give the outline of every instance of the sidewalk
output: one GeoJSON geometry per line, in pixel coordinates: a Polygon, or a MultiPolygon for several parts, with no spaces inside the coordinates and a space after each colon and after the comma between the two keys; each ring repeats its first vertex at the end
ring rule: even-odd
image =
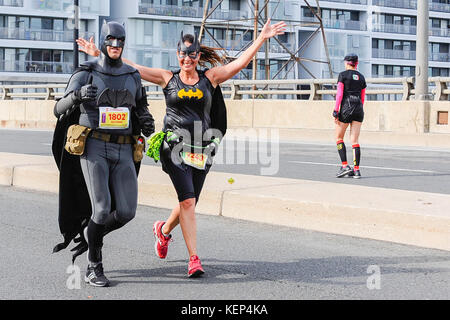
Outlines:
{"type": "MultiPolygon", "coordinates": [[[[381,240],[450,251],[450,195],[348,185],[320,182],[281,178],[222,173],[211,171],[207,178],[197,210],[198,213],[266,223],[330,233],[381,240]],[[230,178],[234,180],[233,184],[228,183],[230,178]]],[[[0,184],[47,192],[58,192],[58,171],[52,157],[0,153],[0,184]]],[[[139,204],[144,205],[171,209],[177,204],[175,191],[168,176],[158,167],[143,165],[139,177],[139,204]]]]}

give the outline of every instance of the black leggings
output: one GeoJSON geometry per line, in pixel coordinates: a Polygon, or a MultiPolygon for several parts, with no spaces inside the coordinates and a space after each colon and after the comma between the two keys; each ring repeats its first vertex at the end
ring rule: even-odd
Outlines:
{"type": "Polygon", "coordinates": [[[209,170],[209,166],[207,166],[206,170],[200,170],[189,166],[183,163],[178,164],[173,162],[171,156],[171,150],[165,141],[161,144],[160,157],[163,169],[169,176],[176,190],[179,202],[192,198],[195,198],[197,204],[207,174],[209,170]]]}

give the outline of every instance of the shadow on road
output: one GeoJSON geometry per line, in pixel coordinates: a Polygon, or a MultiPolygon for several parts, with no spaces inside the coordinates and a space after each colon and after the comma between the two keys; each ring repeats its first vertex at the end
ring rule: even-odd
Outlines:
{"type": "MultiPolygon", "coordinates": [[[[379,266],[381,277],[388,275],[411,274],[420,274],[425,276],[432,274],[450,272],[450,254],[441,256],[370,257],[339,256],[326,258],[304,259],[288,262],[260,261],[237,261],[214,259],[204,259],[203,264],[206,274],[201,278],[186,282],[187,284],[198,283],[215,283],[219,284],[228,283],[262,281],[282,281],[303,283],[342,284],[348,285],[355,284],[361,285],[361,279],[349,280],[350,277],[358,278],[363,277],[364,282],[371,273],[367,271],[370,266],[379,266]],[[420,263],[436,263],[445,264],[445,266],[435,267],[420,267],[420,263]]],[[[166,261],[168,266],[149,269],[123,270],[112,270],[108,272],[111,281],[119,283],[139,283],[143,284],[152,283],[181,284],[180,280],[187,279],[187,264],[183,259],[176,261],[166,261]]]]}

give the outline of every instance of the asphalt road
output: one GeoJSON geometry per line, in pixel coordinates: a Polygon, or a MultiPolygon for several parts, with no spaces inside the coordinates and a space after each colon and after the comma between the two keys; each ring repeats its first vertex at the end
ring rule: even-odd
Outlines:
{"type": "Polygon", "coordinates": [[[167,260],[160,260],[154,253],[154,241],[151,228],[154,221],[168,217],[168,210],[139,206],[136,218],[123,228],[105,237],[103,256],[105,271],[112,284],[111,288],[95,288],[76,281],[78,272],[83,276],[86,266],[85,254],[77,259],[73,268],[69,249],[52,255],[52,247],[62,240],[57,226],[57,195],[20,190],[10,187],[0,187],[0,273],[2,277],[0,291],[0,300],[20,299],[93,300],[113,299],[200,300],[249,300],[357,299],[450,299],[450,252],[415,247],[378,241],[328,234],[242,221],[214,216],[198,215],[198,249],[206,274],[200,279],[187,279],[187,253],[180,229],[175,229],[167,260]]]}
{"type": "MultiPolygon", "coordinates": [[[[373,146],[362,146],[362,155],[361,170],[363,178],[359,180],[348,178],[336,179],[335,175],[339,168],[339,159],[335,144],[284,143],[274,144],[262,142],[258,144],[247,142],[239,142],[225,139],[215,160],[215,164],[212,170],[216,171],[255,175],[268,175],[288,178],[351,184],[416,191],[450,194],[450,150],[441,150],[426,148],[400,148],[373,146]]],[[[0,129],[0,152],[22,153],[40,155],[51,155],[52,131],[14,130],[0,129]]],[[[144,157],[144,165],[156,165],[152,159],[144,157]]],[[[349,163],[352,161],[351,146],[347,145],[349,163]]]]}

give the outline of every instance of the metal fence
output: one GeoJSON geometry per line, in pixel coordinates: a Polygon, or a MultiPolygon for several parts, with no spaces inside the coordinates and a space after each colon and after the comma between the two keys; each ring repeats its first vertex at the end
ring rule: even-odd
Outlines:
{"type": "MultiPolygon", "coordinates": [[[[336,93],[336,79],[299,79],[295,80],[231,80],[226,82],[221,85],[225,98],[235,100],[256,98],[257,99],[284,99],[307,100],[328,100],[334,97],[336,93]]],[[[389,100],[386,96],[396,96],[398,100],[411,100],[415,94],[414,83],[414,77],[404,77],[400,78],[370,78],[366,79],[367,85],[366,93],[369,100],[373,100],[374,95],[383,98],[378,100],[389,100]]],[[[40,85],[6,85],[0,86],[0,96],[2,100],[21,99],[36,99],[53,100],[62,97],[66,84],[44,84],[40,85]]],[[[429,77],[430,87],[430,92],[436,101],[448,101],[450,96],[450,77],[429,77]]],[[[146,88],[149,99],[163,99],[164,97],[161,87],[155,85],[144,81],[142,85],[146,88]]]]}

